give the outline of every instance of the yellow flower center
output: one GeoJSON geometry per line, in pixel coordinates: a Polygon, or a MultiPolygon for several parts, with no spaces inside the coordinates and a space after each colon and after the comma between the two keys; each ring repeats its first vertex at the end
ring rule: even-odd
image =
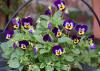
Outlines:
{"type": "Polygon", "coordinates": [[[82,30],[79,30],[78,34],[80,35],[84,35],[86,33],[82,30]]]}
{"type": "Polygon", "coordinates": [[[60,50],[56,50],[56,55],[58,56],[63,54],[63,52],[59,49],[60,50]]]}
{"type": "Polygon", "coordinates": [[[79,43],[79,39],[74,39],[73,42],[75,44],[79,43]]]}
{"type": "Polygon", "coordinates": [[[21,43],[21,48],[24,49],[26,49],[26,45],[22,44],[21,43]]]}
{"type": "Polygon", "coordinates": [[[27,22],[24,26],[24,28],[29,29],[30,27],[30,26],[27,22]]]}
{"type": "Polygon", "coordinates": [[[66,25],[65,28],[65,29],[70,30],[74,29],[72,28],[74,27],[70,25],[66,25]]]}
{"type": "Polygon", "coordinates": [[[58,33],[57,31],[57,37],[61,37],[62,33],[60,30],[58,33]]]}
{"type": "Polygon", "coordinates": [[[13,28],[17,29],[18,27],[18,25],[14,25],[13,28]]]}
{"type": "Polygon", "coordinates": [[[7,34],[6,37],[6,39],[10,39],[10,34],[7,34]]]}
{"type": "Polygon", "coordinates": [[[62,3],[59,7],[60,12],[61,11],[65,9],[65,5],[63,4],[62,3]]]}

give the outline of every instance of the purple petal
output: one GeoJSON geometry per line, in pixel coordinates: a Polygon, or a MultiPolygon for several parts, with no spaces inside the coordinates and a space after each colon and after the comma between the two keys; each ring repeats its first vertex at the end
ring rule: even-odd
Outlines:
{"type": "Polygon", "coordinates": [[[38,50],[39,49],[35,47],[34,50],[34,55],[37,55],[38,50]]]}
{"type": "Polygon", "coordinates": [[[64,51],[62,47],[59,45],[55,45],[52,49],[52,53],[55,54],[56,54],[56,50],[59,50],[60,49],[62,53],[64,51]]]}
{"type": "Polygon", "coordinates": [[[49,23],[48,25],[48,29],[50,29],[51,31],[52,27],[52,23],[49,23]]]}
{"type": "Polygon", "coordinates": [[[29,46],[29,42],[25,40],[21,40],[23,41],[19,41],[19,47],[21,47],[23,45],[27,46],[25,47],[29,46]]]}
{"type": "Polygon", "coordinates": [[[52,40],[49,34],[47,34],[43,36],[43,40],[46,41],[51,42],[52,40]]]}
{"type": "Polygon", "coordinates": [[[90,45],[90,49],[96,49],[96,45],[94,43],[90,45]]]}
{"type": "Polygon", "coordinates": [[[52,32],[56,35],[58,31],[58,29],[59,28],[55,27],[52,29],[52,32]]]}
{"type": "Polygon", "coordinates": [[[29,25],[32,25],[33,21],[34,20],[30,17],[24,17],[26,18],[22,18],[22,24],[24,27],[24,23],[29,23],[29,25]]]}
{"type": "Polygon", "coordinates": [[[17,44],[15,43],[13,43],[13,48],[17,48],[17,44]]]}

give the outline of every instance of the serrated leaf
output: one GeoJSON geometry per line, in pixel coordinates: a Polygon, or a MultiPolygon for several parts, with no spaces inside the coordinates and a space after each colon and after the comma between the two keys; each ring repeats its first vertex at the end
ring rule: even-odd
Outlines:
{"type": "Polygon", "coordinates": [[[10,60],[8,61],[9,67],[14,68],[19,68],[20,64],[18,60],[16,59],[12,60],[10,60]]]}
{"type": "Polygon", "coordinates": [[[49,16],[45,15],[40,15],[40,18],[45,20],[49,20],[51,18],[49,16]]]}
{"type": "Polygon", "coordinates": [[[40,49],[40,54],[43,54],[49,52],[48,50],[44,49],[40,49]]]}
{"type": "Polygon", "coordinates": [[[44,68],[46,65],[43,63],[41,63],[40,68],[44,68]]]}
{"type": "Polygon", "coordinates": [[[67,42],[67,43],[71,44],[72,40],[70,38],[66,37],[60,37],[62,38],[58,38],[58,43],[63,43],[67,42]]]}
{"type": "Polygon", "coordinates": [[[71,62],[75,61],[74,60],[73,56],[70,56],[68,55],[63,57],[67,60],[65,61],[71,62]]]}
{"type": "Polygon", "coordinates": [[[71,70],[71,66],[69,65],[63,65],[61,68],[62,70],[69,71],[71,70]]]}
{"type": "Polygon", "coordinates": [[[40,68],[36,65],[35,64],[32,70],[33,71],[40,71],[40,68]]]}
{"type": "Polygon", "coordinates": [[[38,34],[35,34],[33,35],[36,41],[43,43],[43,37],[42,36],[38,34]]]}
{"type": "Polygon", "coordinates": [[[46,71],[54,71],[54,68],[50,66],[46,66],[46,71]]]}
{"type": "Polygon", "coordinates": [[[78,55],[79,53],[80,55],[80,50],[78,49],[72,49],[72,51],[73,53],[78,55]]]}
{"type": "Polygon", "coordinates": [[[11,55],[11,59],[16,58],[18,58],[24,55],[24,51],[20,49],[16,49],[11,55]]]}

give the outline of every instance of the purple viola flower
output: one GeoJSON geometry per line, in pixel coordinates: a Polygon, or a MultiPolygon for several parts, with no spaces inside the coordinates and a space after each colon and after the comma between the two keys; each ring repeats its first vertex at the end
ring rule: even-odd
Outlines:
{"type": "Polygon", "coordinates": [[[49,23],[48,25],[48,29],[50,29],[51,31],[52,27],[52,23],[49,23]]]}
{"type": "Polygon", "coordinates": [[[49,42],[53,41],[52,40],[49,34],[45,34],[43,37],[43,40],[47,42],[48,41],[49,42]]]}
{"type": "Polygon", "coordinates": [[[17,48],[17,44],[15,43],[13,43],[13,48],[17,48]]]}
{"type": "Polygon", "coordinates": [[[76,35],[74,35],[70,38],[72,38],[74,44],[78,44],[79,43],[81,38],[76,35]]]}
{"type": "Polygon", "coordinates": [[[58,36],[58,38],[62,36],[62,34],[61,30],[56,27],[55,26],[52,30],[52,31],[57,38],[58,36]]]}
{"type": "Polygon", "coordinates": [[[34,55],[37,55],[38,49],[39,48],[34,47],[34,55]]]}
{"type": "Polygon", "coordinates": [[[96,47],[96,45],[94,43],[94,35],[90,35],[88,38],[90,48],[93,49],[97,48],[96,47]]]}
{"type": "Polygon", "coordinates": [[[14,29],[18,29],[20,27],[21,23],[19,17],[15,17],[17,18],[13,18],[12,21],[13,27],[14,29]]]}
{"type": "Polygon", "coordinates": [[[96,49],[96,45],[94,43],[90,45],[90,49],[96,49]]]}
{"type": "Polygon", "coordinates": [[[57,9],[61,11],[65,10],[65,2],[61,0],[56,0],[54,3],[54,4],[57,8],[57,9]]]}
{"type": "Polygon", "coordinates": [[[14,33],[15,32],[11,29],[7,29],[9,30],[6,30],[6,39],[8,39],[12,38],[12,37],[14,33]]]}
{"type": "Polygon", "coordinates": [[[32,26],[33,20],[32,18],[28,16],[29,17],[22,18],[22,24],[26,30],[27,29],[28,29],[32,26]]]}
{"type": "Polygon", "coordinates": [[[83,35],[85,34],[86,31],[87,33],[88,27],[87,25],[77,25],[75,28],[78,33],[78,35],[82,36],[83,35]]]}
{"type": "Polygon", "coordinates": [[[52,49],[52,53],[56,55],[57,56],[61,56],[62,55],[64,51],[62,47],[59,45],[55,45],[52,49]]]}
{"type": "Polygon", "coordinates": [[[74,20],[73,22],[72,20],[68,19],[69,20],[65,20],[63,24],[63,25],[65,29],[66,30],[71,31],[75,26],[74,20]]]}
{"type": "Polygon", "coordinates": [[[28,45],[29,47],[29,42],[25,40],[21,40],[23,41],[19,41],[19,47],[23,49],[27,49],[28,45]]]}
{"type": "Polygon", "coordinates": [[[49,9],[45,11],[45,15],[51,15],[52,13],[49,9]]]}

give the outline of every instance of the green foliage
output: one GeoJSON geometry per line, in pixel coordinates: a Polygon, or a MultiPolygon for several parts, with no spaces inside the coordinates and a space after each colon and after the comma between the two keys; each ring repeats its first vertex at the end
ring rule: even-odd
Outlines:
{"type": "Polygon", "coordinates": [[[62,14],[60,11],[56,11],[53,16],[51,16],[41,15],[39,18],[38,23],[33,33],[28,33],[30,32],[22,27],[21,28],[20,33],[19,30],[14,31],[15,33],[11,39],[6,42],[2,43],[1,46],[1,47],[3,51],[3,57],[7,58],[8,59],[8,63],[9,67],[13,68],[17,68],[21,71],[24,66],[28,66],[26,68],[27,71],[30,71],[29,65],[34,65],[31,68],[32,71],[41,71],[42,69],[46,71],[55,71],[53,70],[62,71],[70,71],[72,67],[76,66],[77,67],[81,69],[81,65],[78,63],[85,63],[89,65],[91,65],[97,67],[99,64],[100,66],[100,48],[98,48],[94,50],[89,49],[89,45],[88,40],[85,39],[87,36],[82,37],[79,44],[74,45],[72,38],[71,40],[69,33],[68,35],[63,33],[61,37],[59,38],[58,38],[54,35],[52,31],[47,28],[48,27],[48,23],[51,22],[53,26],[54,27],[62,26],[63,23],[62,14]],[[64,50],[64,51],[61,56],[58,56],[52,53],[52,50],[53,46],[58,45],[58,44],[61,45],[64,50]],[[29,47],[28,45],[27,49],[23,49],[20,47],[18,42],[22,40],[27,40],[29,43],[29,47]],[[52,37],[52,42],[47,42],[43,41],[43,35],[48,34],[52,37]],[[17,47],[15,48],[13,48],[13,44],[16,43],[17,47]],[[36,51],[33,50],[35,49],[36,51]]]}

